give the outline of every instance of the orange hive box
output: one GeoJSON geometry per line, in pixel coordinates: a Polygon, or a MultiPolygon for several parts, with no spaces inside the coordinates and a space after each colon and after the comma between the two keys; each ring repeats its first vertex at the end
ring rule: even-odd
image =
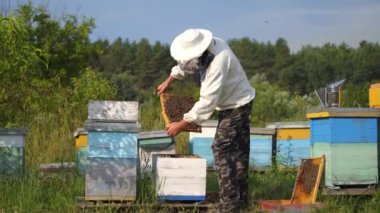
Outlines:
{"type": "Polygon", "coordinates": [[[258,201],[259,206],[266,211],[305,211],[309,210],[313,208],[319,208],[323,207],[323,203],[316,202],[317,195],[324,166],[325,160],[324,154],[322,157],[314,158],[302,159],[300,167],[297,176],[295,185],[293,191],[291,200],[264,200],[258,201]]]}
{"type": "MultiPolygon", "coordinates": [[[[168,126],[173,122],[177,122],[181,120],[182,120],[184,114],[191,110],[195,102],[193,98],[190,97],[180,96],[171,95],[166,93],[164,93],[160,95],[160,100],[162,112],[161,113],[163,117],[166,126],[168,126]]],[[[201,132],[201,128],[199,125],[193,124],[189,124],[186,130],[184,131],[195,132],[201,132]]]]}

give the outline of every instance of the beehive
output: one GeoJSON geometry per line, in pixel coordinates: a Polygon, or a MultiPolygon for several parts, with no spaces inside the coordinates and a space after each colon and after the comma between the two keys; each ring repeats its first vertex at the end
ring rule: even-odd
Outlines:
{"type": "Polygon", "coordinates": [[[85,174],[87,162],[88,152],[88,138],[87,131],[83,128],[78,128],[74,133],[75,142],[76,152],[76,160],[75,165],[77,170],[80,175],[85,174]]]}
{"type": "Polygon", "coordinates": [[[138,122],[138,102],[118,101],[90,101],[88,119],[85,123],[85,129],[88,135],[88,150],[87,165],[85,182],[85,200],[134,200],[136,197],[136,179],[139,167],[138,152],[138,143],[137,136],[141,126],[138,122]]]}
{"type": "Polygon", "coordinates": [[[190,132],[189,135],[190,150],[190,154],[197,155],[207,160],[207,167],[210,168],[215,168],[215,163],[213,155],[213,152],[211,147],[215,137],[216,129],[218,122],[217,120],[209,120],[202,123],[201,127],[202,131],[200,132],[190,132]]]}
{"type": "Polygon", "coordinates": [[[379,132],[380,128],[379,123],[380,109],[360,108],[329,108],[318,110],[309,110],[306,115],[311,121],[311,132],[312,156],[317,156],[323,154],[326,156],[325,176],[325,186],[329,188],[335,188],[340,186],[377,184],[379,179],[378,162],[378,154],[379,132]]]}
{"type": "MultiPolygon", "coordinates": [[[[163,93],[163,94],[160,95],[160,100],[162,112],[161,113],[164,120],[166,126],[168,126],[173,122],[178,122],[182,120],[185,113],[189,112],[195,103],[194,99],[192,97],[180,96],[163,93]]],[[[186,127],[185,131],[193,132],[197,132],[201,131],[200,126],[195,124],[190,124],[186,127]]]]}
{"type": "Polygon", "coordinates": [[[147,131],[143,132],[139,132],[138,134],[139,148],[140,170],[143,174],[147,172],[151,173],[152,169],[153,154],[176,154],[176,149],[175,142],[173,137],[167,135],[165,131],[147,131]]]}
{"type": "Polygon", "coordinates": [[[268,126],[276,129],[276,162],[278,166],[283,167],[297,167],[300,165],[301,159],[308,158],[311,156],[310,131],[310,127],[309,122],[278,122],[268,126]]]}
{"type": "Polygon", "coordinates": [[[369,106],[372,108],[380,108],[380,83],[376,84],[372,84],[369,90],[369,106]]]}
{"type": "Polygon", "coordinates": [[[25,143],[26,129],[22,128],[0,128],[0,175],[20,175],[24,174],[25,166],[25,143]]]}
{"type": "Polygon", "coordinates": [[[206,197],[206,159],[193,155],[176,155],[158,154],[154,155],[153,166],[153,170],[155,178],[156,190],[159,200],[184,201],[204,201],[206,197]]]}
{"type": "Polygon", "coordinates": [[[267,128],[251,128],[250,131],[250,157],[249,161],[250,167],[251,167],[255,170],[259,170],[266,169],[272,166],[273,154],[273,148],[275,144],[275,129],[267,128]]]}

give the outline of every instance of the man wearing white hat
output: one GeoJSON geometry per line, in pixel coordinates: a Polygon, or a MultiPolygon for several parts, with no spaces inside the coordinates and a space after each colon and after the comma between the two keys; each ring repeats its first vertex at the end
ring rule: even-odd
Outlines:
{"type": "Polygon", "coordinates": [[[203,122],[211,117],[212,113],[216,110],[218,111],[218,125],[214,141],[212,146],[214,158],[218,173],[218,179],[220,191],[220,199],[219,212],[239,212],[239,206],[247,206],[248,202],[248,172],[250,133],[250,127],[249,118],[252,106],[252,102],[255,96],[255,89],[251,87],[244,71],[239,61],[226,42],[219,38],[214,37],[210,31],[202,29],[188,29],[176,37],[173,41],[170,48],[171,56],[179,63],[173,67],[170,75],[164,82],[157,87],[156,91],[160,94],[164,92],[174,79],[183,79],[186,73],[199,73],[200,80],[201,84],[199,101],[197,101],[189,112],[184,114],[183,120],[179,122],[173,123],[167,128],[167,134],[174,136],[185,129],[189,123],[195,123],[199,125],[203,122]]]}

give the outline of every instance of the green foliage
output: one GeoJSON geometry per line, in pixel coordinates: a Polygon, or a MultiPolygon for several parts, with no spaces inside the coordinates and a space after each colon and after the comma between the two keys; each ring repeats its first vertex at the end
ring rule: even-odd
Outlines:
{"type": "Polygon", "coordinates": [[[253,108],[251,116],[251,125],[258,126],[265,126],[267,123],[279,121],[294,120],[306,120],[306,110],[317,106],[318,103],[316,97],[310,97],[306,95],[302,97],[298,95],[291,95],[290,92],[282,90],[277,86],[269,83],[266,78],[264,74],[260,74],[253,76],[250,81],[252,86],[256,89],[256,96],[254,101],[253,108]]]}

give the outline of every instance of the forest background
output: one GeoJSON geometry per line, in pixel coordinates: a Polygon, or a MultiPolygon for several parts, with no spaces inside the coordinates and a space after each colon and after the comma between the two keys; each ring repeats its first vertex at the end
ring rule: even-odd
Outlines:
{"type": "MultiPolygon", "coordinates": [[[[27,4],[0,16],[0,127],[22,127],[28,129],[26,152],[27,165],[32,167],[44,162],[72,161],[75,155],[72,134],[76,128],[82,127],[87,117],[88,100],[118,100],[139,101],[141,106],[140,116],[143,130],[155,130],[164,128],[160,115],[159,97],[154,92],[155,87],[166,78],[175,62],[170,55],[169,45],[157,41],[152,43],[146,39],[132,41],[121,37],[113,41],[103,40],[90,41],[89,36],[96,26],[95,19],[68,15],[55,19],[45,8],[27,4]]],[[[337,80],[346,79],[343,89],[342,107],[368,107],[368,90],[371,84],[380,82],[380,45],[362,40],[357,48],[353,48],[344,43],[339,44],[327,43],[321,46],[306,46],[292,54],[285,39],[279,37],[274,44],[267,42],[259,42],[252,38],[247,37],[228,41],[244,68],[252,86],[256,88],[256,96],[251,118],[251,127],[262,127],[271,122],[284,121],[297,121],[306,120],[305,114],[308,109],[320,108],[320,104],[313,91],[337,80]]],[[[168,92],[197,97],[199,89],[189,77],[183,81],[177,81],[168,92]]]]}

